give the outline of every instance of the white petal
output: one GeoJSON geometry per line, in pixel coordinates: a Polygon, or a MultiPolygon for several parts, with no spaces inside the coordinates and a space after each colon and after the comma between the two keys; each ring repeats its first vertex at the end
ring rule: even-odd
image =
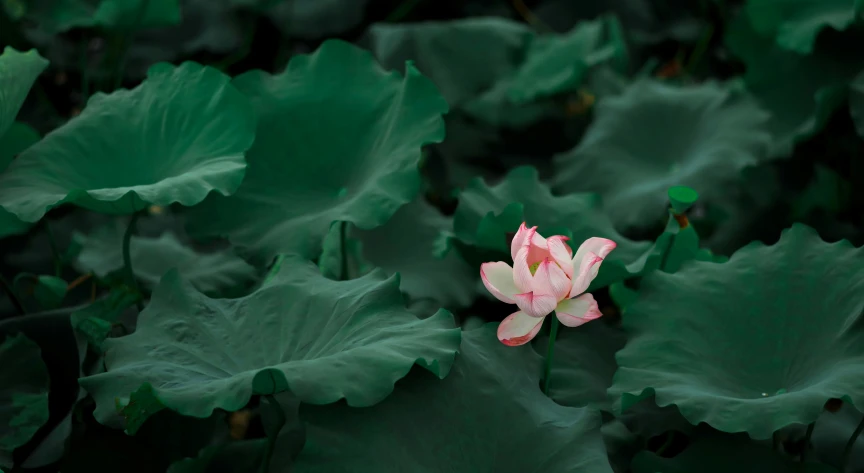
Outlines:
{"type": "Polygon", "coordinates": [[[558,304],[556,308],[556,314],[560,322],[564,325],[570,327],[576,327],[602,316],[602,315],[595,300],[591,294],[585,294],[572,299],[567,299],[558,304]]]}

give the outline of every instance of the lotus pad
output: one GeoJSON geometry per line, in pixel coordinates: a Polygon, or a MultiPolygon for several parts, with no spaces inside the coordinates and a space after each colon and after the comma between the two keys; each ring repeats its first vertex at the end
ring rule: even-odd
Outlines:
{"type": "Polygon", "coordinates": [[[322,405],[344,398],[351,406],[367,406],[379,402],[392,391],[394,382],[406,375],[415,362],[442,378],[448,373],[461,339],[450,314],[443,310],[422,322],[404,309],[397,276],[388,278],[379,270],[354,280],[339,282],[325,279],[313,263],[291,256],[284,259],[277,275],[252,295],[237,299],[210,299],[181,280],[176,271],[169,272],[155,290],[151,302],[140,317],[134,334],[104,341],[106,373],[81,379],[81,384],[97,401],[97,418],[103,422],[111,421],[117,397],[124,404],[130,394],[145,383],[151,383],[153,394],[166,406],[186,416],[205,417],[218,408],[233,411],[243,408],[253,394],[267,394],[290,390],[302,401],[322,405]]]}
{"type": "Polygon", "coordinates": [[[623,324],[630,337],[626,347],[617,353],[618,368],[610,394],[622,396],[622,409],[653,393],[659,406],[675,404],[692,424],[703,422],[725,432],[746,432],[756,439],[766,439],[775,431],[792,423],[807,424],[817,419],[828,398],[843,398],[859,406],[864,405],[864,381],[859,374],[864,362],[864,334],[861,330],[861,309],[864,304],[864,252],[845,241],[828,245],[814,231],[800,224],[785,231],[775,246],[751,244],[735,253],[727,263],[690,262],[675,274],[656,272],[642,280],[638,300],[629,308],[623,324]]]}
{"type": "Polygon", "coordinates": [[[302,406],[300,418],[308,423],[306,444],[295,466],[295,471],[309,473],[415,472],[419,473],[448,472],[454,473],[551,471],[566,473],[611,473],[600,433],[600,417],[596,411],[560,406],[543,395],[539,388],[542,359],[529,347],[508,347],[497,341],[495,323],[465,332],[460,352],[451,374],[442,381],[421,372],[412,373],[389,398],[369,409],[353,409],[341,404],[329,406],[302,406]]]}
{"type": "Polygon", "coordinates": [[[837,30],[842,30],[852,24],[861,9],[857,0],[748,0],[746,8],[747,17],[760,33],[774,38],[781,47],[802,54],[812,53],[817,36],[821,29],[829,26],[837,30]]]}
{"type": "Polygon", "coordinates": [[[681,184],[694,188],[707,202],[722,195],[725,187],[735,180],[742,168],[756,164],[766,158],[770,143],[770,136],[764,128],[769,116],[742,93],[727,86],[710,82],[696,86],[676,87],[648,80],[641,80],[633,84],[619,96],[608,97],[598,103],[594,121],[579,145],[570,151],[556,157],[556,174],[552,187],[559,193],[592,191],[602,195],[605,208],[616,225],[626,228],[640,227],[661,220],[667,204],[667,188],[681,184]]]}
{"type": "Polygon", "coordinates": [[[182,204],[188,206],[199,204],[211,190],[228,195],[238,187],[245,171],[244,154],[254,139],[255,114],[247,101],[229,82],[228,77],[211,68],[188,62],[177,67],[161,64],[152,67],[145,81],[134,89],[94,95],[82,113],[22,153],[0,178],[0,204],[26,222],[36,222],[50,209],[66,202],[100,212],[127,215],[152,205],[182,204]]]}
{"type": "MultiPolygon", "coordinates": [[[[130,255],[135,275],[149,288],[155,287],[163,275],[173,268],[177,269],[182,277],[203,293],[211,294],[230,289],[251,281],[256,275],[256,270],[229,249],[210,253],[200,253],[181,243],[175,235],[169,231],[156,238],[133,236],[130,243],[130,255]]],[[[82,247],[73,264],[82,273],[92,272],[101,278],[114,274],[123,272],[122,242],[124,225],[120,224],[103,227],[86,236],[77,233],[73,238],[82,247]]]]}
{"type": "Polygon", "coordinates": [[[497,186],[490,186],[481,179],[475,179],[459,197],[459,203],[454,216],[454,230],[456,238],[462,243],[482,252],[477,265],[485,261],[510,260],[508,233],[514,233],[523,221],[530,226],[537,226],[540,233],[548,236],[559,234],[573,237],[568,243],[576,249],[585,240],[591,237],[602,237],[614,240],[619,246],[607,257],[593,286],[598,287],[626,277],[642,269],[637,261],[650,247],[650,243],[630,241],[617,232],[608,218],[601,210],[601,202],[596,194],[580,193],[563,196],[554,196],[546,185],[540,181],[536,169],[529,167],[521,167],[513,170],[497,186]]]}
{"type": "Polygon", "coordinates": [[[235,78],[234,84],[251,99],[259,116],[257,137],[248,157],[250,165],[244,182],[237,194],[227,199],[215,195],[191,213],[190,232],[200,235],[227,235],[232,243],[245,248],[253,259],[266,262],[277,254],[295,252],[313,259],[320,254],[322,241],[333,220],[348,221],[363,229],[370,229],[385,223],[401,205],[413,200],[419,189],[418,163],[423,145],[442,141],[444,134],[443,114],[448,107],[431,82],[408,64],[405,77],[382,70],[368,53],[341,41],[333,40],[324,43],[316,53],[293,57],[284,73],[273,76],[257,70],[235,78]]]}

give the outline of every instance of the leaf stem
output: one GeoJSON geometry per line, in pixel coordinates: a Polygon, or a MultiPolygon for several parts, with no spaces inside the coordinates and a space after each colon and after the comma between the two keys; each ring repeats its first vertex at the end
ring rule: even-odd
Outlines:
{"type": "Polygon", "coordinates": [[[276,442],[281,431],[286,422],[286,416],[281,406],[275,398],[273,394],[268,394],[263,396],[272,407],[277,416],[276,427],[268,436],[268,442],[262,459],[262,463],[259,469],[259,473],[268,473],[276,442]]]}
{"type": "Polygon", "coordinates": [[[846,467],[848,463],[853,448],[859,436],[864,428],[864,418],[862,418],[858,425],[852,434],[845,447],[839,470],[842,473],[846,472],[846,467]]]}
{"type": "Polygon", "coordinates": [[[543,391],[548,397],[551,378],[551,370],[554,352],[554,347],[557,336],[559,326],[559,322],[557,316],[554,311],[550,314],[551,322],[550,332],[544,371],[544,386],[543,391]]]}
{"type": "Polygon", "coordinates": [[[285,257],[284,253],[276,256],[276,257],[262,283],[262,286],[268,284],[279,272],[281,268],[282,263],[285,257]]]}
{"type": "Polygon", "coordinates": [[[799,460],[803,463],[806,461],[807,453],[808,453],[812,435],[815,427],[815,421],[808,425],[805,436],[803,449],[799,460]]]}
{"type": "Polygon", "coordinates": [[[60,254],[56,239],[47,218],[45,218],[41,221],[46,232],[50,247],[52,252],[54,263],[55,276],[60,277],[62,273],[63,258],[60,254]]]}
{"type": "Polygon", "coordinates": [[[660,446],[656,452],[655,452],[657,456],[661,456],[673,443],[675,435],[673,431],[668,431],[664,443],[660,446]]]}
{"type": "Polygon", "coordinates": [[[7,295],[15,308],[19,315],[25,315],[26,313],[23,306],[14,289],[4,277],[0,274],[0,286],[7,295]]]}
{"type": "Polygon", "coordinates": [[[347,237],[347,222],[343,220],[340,224],[340,280],[344,281],[349,279],[348,270],[346,243],[347,237]]]}
{"type": "Polygon", "coordinates": [[[120,55],[114,73],[114,90],[118,89],[122,84],[126,63],[128,59],[128,51],[141,22],[147,11],[150,0],[142,0],[135,20],[131,27],[125,30],[121,37],[120,55]]]}
{"type": "Polygon", "coordinates": [[[81,60],[81,66],[82,74],[81,81],[82,109],[86,106],[90,93],[89,51],[90,45],[90,36],[86,35],[83,42],[82,52],[80,62],[81,60]]]}
{"type": "MultiPolygon", "coordinates": [[[[130,245],[131,247],[131,238],[135,231],[138,218],[141,214],[136,212],[132,215],[123,238],[123,243],[122,250],[125,270],[126,270],[128,282],[138,295],[140,291],[134,272],[131,260],[130,245]]],[[[143,310],[143,303],[141,297],[135,302],[139,312],[143,310]]]]}

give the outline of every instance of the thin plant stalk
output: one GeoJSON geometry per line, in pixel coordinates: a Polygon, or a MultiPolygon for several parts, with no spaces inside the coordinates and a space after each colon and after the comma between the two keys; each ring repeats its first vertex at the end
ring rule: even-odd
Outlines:
{"type": "Polygon", "coordinates": [[[26,313],[23,306],[14,289],[4,277],[0,274],[0,288],[6,293],[16,310],[19,315],[25,315],[26,313]]]}
{"type": "Polygon", "coordinates": [[[864,419],[863,417],[849,439],[845,447],[839,469],[841,473],[845,472],[853,448],[859,436],[864,428],[864,419]]]}
{"type": "Polygon", "coordinates": [[[286,422],[286,416],[281,406],[275,398],[273,394],[264,395],[263,397],[273,408],[278,417],[274,431],[268,435],[268,441],[259,470],[260,473],[269,473],[269,468],[275,448],[275,444],[279,434],[286,422]]]}
{"type": "MultiPolygon", "coordinates": [[[[140,215],[139,213],[134,213],[131,218],[123,238],[123,243],[122,250],[125,270],[129,284],[138,295],[140,291],[135,273],[132,265],[130,249],[131,243],[131,238],[135,232],[137,221],[140,215]]],[[[138,308],[139,312],[143,310],[143,303],[140,297],[136,302],[136,307],[138,308]]]]}
{"type": "Polygon", "coordinates": [[[42,222],[42,223],[46,232],[53,257],[54,267],[56,277],[61,277],[62,273],[63,259],[58,246],[53,232],[46,217],[42,222]]]}
{"type": "Polygon", "coordinates": [[[348,224],[345,220],[340,223],[340,280],[344,281],[349,279],[348,268],[348,257],[346,245],[347,241],[347,226],[348,224]]]}
{"type": "Polygon", "coordinates": [[[555,313],[554,312],[550,314],[551,323],[550,332],[544,371],[543,386],[543,391],[548,397],[551,378],[551,369],[553,361],[554,347],[560,323],[555,313]]]}
{"type": "Polygon", "coordinates": [[[801,454],[800,459],[802,463],[806,461],[807,456],[809,449],[814,428],[815,428],[815,421],[809,424],[806,432],[804,442],[804,446],[801,454]]]}
{"type": "Polygon", "coordinates": [[[128,52],[135,35],[140,25],[142,19],[146,13],[151,0],[141,0],[141,4],[137,13],[136,19],[133,25],[124,31],[121,38],[120,49],[120,55],[114,73],[114,90],[118,89],[122,84],[123,78],[128,57],[128,52]]]}

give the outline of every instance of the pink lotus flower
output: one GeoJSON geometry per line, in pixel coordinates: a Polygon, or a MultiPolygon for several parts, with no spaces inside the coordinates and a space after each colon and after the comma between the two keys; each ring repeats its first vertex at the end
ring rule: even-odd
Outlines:
{"type": "Polygon", "coordinates": [[[534,338],[539,331],[546,316],[554,310],[560,322],[569,327],[575,327],[603,316],[590,292],[583,294],[597,274],[604,257],[616,247],[616,242],[606,239],[594,237],[582,242],[575,255],[566,242],[570,238],[563,236],[552,236],[547,239],[538,234],[535,227],[527,228],[523,221],[511,244],[511,253],[514,263],[513,269],[505,262],[489,262],[481,265],[481,277],[485,286],[497,299],[510,304],[516,304],[520,310],[506,317],[500,324],[497,332],[499,340],[510,346],[522,345],[534,338]]]}

